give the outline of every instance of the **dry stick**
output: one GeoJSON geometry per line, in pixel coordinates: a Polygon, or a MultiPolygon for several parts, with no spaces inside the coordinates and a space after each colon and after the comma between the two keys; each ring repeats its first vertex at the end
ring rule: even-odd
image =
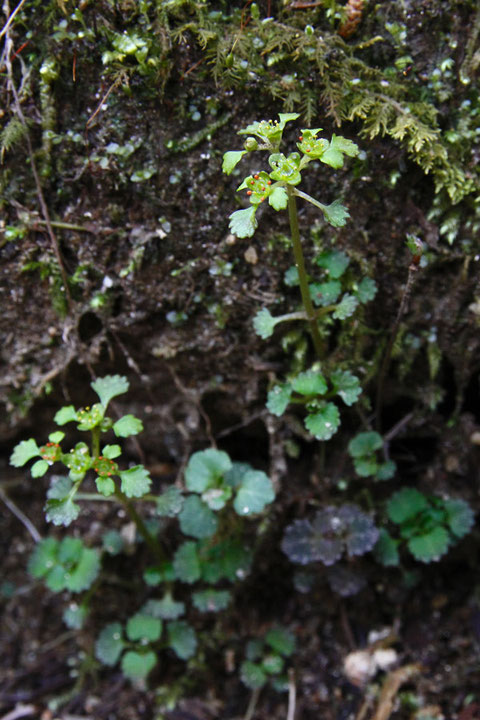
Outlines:
{"type": "MultiPolygon", "coordinates": [[[[12,47],[12,41],[9,34],[8,27],[8,22],[4,29],[6,38],[5,41],[6,50],[5,57],[5,62],[7,70],[8,84],[12,92],[14,99],[15,111],[26,131],[26,142],[39,203],[48,233],[56,258],[60,271],[67,301],[68,309],[72,310],[72,301],[69,289],[67,276],[57,240],[53,230],[48,209],[44,196],[39,176],[34,157],[33,148],[31,141],[27,123],[21,107],[20,101],[14,81],[10,54],[12,47]]],[[[8,17],[9,11],[9,5],[8,0],[5,0],[3,8],[8,17]]]]}
{"type": "Polygon", "coordinates": [[[296,703],[296,693],[295,672],[291,667],[288,672],[288,705],[287,716],[286,720],[294,720],[295,715],[296,703]]]}
{"type": "Polygon", "coordinates": [[[243,720],[251,720],[254,714],[256,706],[257,705],[261,690],[261,688],[255,688],[252,692],[248,706],[243,720]]]}
{"type": "Polygon", "coordinates": [[[26,528],[36,543],[38,543],[42,538],[40,534],[36,528],[33,524],[16,505],[6,494],[0,486],[0,498],[8,508],[26,528]]]}
{"type": "Polygon", "coordinates": [[[376,427],[378,432],[381,433],[381,414],[384,382],[390,365],[393,346],[399,331],[400,323],[408,302],[415,277],[418,268],[417,263],[413,262],[409,265],[408,272],[408,276],[401,301],[400,305],[386,350],[380,370],[377,388],[375,412],[376,416],[376,427]]]}
{"type": "Polygon", "coordinates": [[[98,105],[96,109],[89,119],[88,119],[85,127],[88,129],[102,108],[103,105],[106,101],[111,93],[117,86],[121,82],[121,78],[117,78],[110,87],[105,94],[98,105]]]}
{"type": "Polygon", "coordinates": [[[7,17],[7,21],[5,25],[0,32],[0,38],[7,34],[8,30],[14,19],[16,15],[27,0],[21,0],[13,12],[9,16],[9,6],[7,1],[4,5],[4,10],[7,17]]]}

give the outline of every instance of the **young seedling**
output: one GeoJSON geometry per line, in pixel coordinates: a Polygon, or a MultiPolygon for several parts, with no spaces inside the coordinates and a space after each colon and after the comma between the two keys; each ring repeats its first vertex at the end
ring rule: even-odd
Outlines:
{"type": "Polygon", "coordinates": [[[307,320],[318,359],[325,354],[318,328],[317,315],[311,297],[298,224],[297,197],[309,202],[321,210],[327,223],[335,227],[342,227],[349,216],[348,210],[337,200],[327,206],[296,187],[301,183],[303,170],[313,161],[319,161],[333,168],[342,168],[345,154],[354,158],[358,153],[358,147],[351,141],[341,136],[332,135],[331,141],[318,137],[322,128],[302,130],[297,143],[298,152],[293,152],[286,156],[279,151],[286,123],[299,119],[298,113],[279,114],[279,120],[254,122],[238,133],[247,136],[243,150],[225,152],[222,168],[225,173],[230,174],[246,153],[259,150],[268,152],[269,171],[262,170],[244,178],[237,190],[245,190],[251,207],[233,212],[230,216],[230,231],[241,238],[252,237],[258,225],[256,214],[260,205],[266,200],[275,211],[288,209],[292,244],[304,312],[270,320],[265,313],[256,324],[256,329],[264,336],[279,322],[301,318],[307,320]]]}
{"type": "Polygon", "coordinates": [[[396,470],[396,466],[394,462],[390,460],[383,462],[378,460],[376,453],[383,448],[383,439],[379,433],[372,431],[357,434],[349,443],[348,447],[348,451],[353,460],[356,473],[361,477],[373,477],[378,480],[387,480],[392,478],[396,470]]]}
{"type": "Polygon", "coordinates": [[[400,537],[395,539],[383,528],[375,551],[380,562],[387,566],[397,566],[400,562],[398,547],[404,543],[415,559],[427,563],[438,561],[448,550],[450,546],[469,533],[474,523],[474,514],[467,502],[460,499],[445,499],[433,496],[427,496],[414,488],[404,488],[392,496],[387,504],[387,513],[390,520],[398,526],[400,537]]]}

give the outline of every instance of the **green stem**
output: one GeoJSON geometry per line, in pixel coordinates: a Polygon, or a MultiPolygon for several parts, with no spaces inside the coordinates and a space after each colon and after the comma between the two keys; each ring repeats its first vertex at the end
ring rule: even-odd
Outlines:
{"type": "Polygon", "coordinates": [[[295,261],[298,272],[302,301],[307,317],[316,353],[320,360],[324,355],[323,344],[321,340],[315,316],[315,310],[310,295],[308,284],[308,277],[305,269],[305,265],[298,223],[298,215],[295,196],[295,189],[287,184],[289,218],[293,249],[295,261]]]}
{"type": "Polygon", "coordinates": [[[131,502],[120,490],[116,489],[114,494],[117,499],[121,502],[130,518],[135,524],[139,532],[159,564],[162,565],[167,562],[167,558],[163,548],[159,541],[150,533],[145,523],[141,517],[137,512],[134,506],[131,502]]]}
{"type": "Polygon", "coordinates": [[[316,199],[309,195],[295,188],[294,190],[294,194],[299,197],[309,202],[323,211],[325,210],[326,206],[318,201],[316,199]]]}
{"type": "Polygon", "coordinates": [[[99,427],[95,427],[91,430],[92,442],[92,458],[98,458],[100,454],[100,434],[101,432],[99,427]]]}

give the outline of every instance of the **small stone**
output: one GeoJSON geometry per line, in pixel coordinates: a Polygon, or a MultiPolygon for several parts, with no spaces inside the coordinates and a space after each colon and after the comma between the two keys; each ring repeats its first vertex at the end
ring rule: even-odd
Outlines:
{"type": "Polygon", "coordinates": [[[258,262],[258,255],[256,250],[254,246],[249,246],[246,251],[245,250],[244,257],[245,261],[249,263],[249,264],[256,265],[258,262]]]}

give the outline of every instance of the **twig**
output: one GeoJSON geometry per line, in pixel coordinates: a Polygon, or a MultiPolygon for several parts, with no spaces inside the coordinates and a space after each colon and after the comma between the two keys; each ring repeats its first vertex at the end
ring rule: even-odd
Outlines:
{"type": "Polygon", "coordinates": [[[288,699],[287,720],[294,720],[295,715],[296,703],[296,692],[295,673],[292,667],[288,672],[288,699]]]}
{"type": "MultiPolygon", "coordinates": [[[[11,24],[12,16],[10,16],[0,35],[5,33],[5,63],[7,70],[8,84],[12,92],[14,99],[15,112],[26,131],[26,142],[38,199],[47,230],[57,261],[61,275],[69,310],[73,307],[68,283],[68,279],[60,251],[59,245],[53,230],[47,205],[44,196],[35,160],[34,154],[27,122],[22,110],[18,93],[14,81],[10,54],[13,46],[11,38],[9,34],[9,25],[11,24]]],[[[9,1],[5,0],[3,7],[5,13],[8,17],[9,11],[9,1]]],[[[20,8],[23,3],[22,1],[13,14],[14,15],[20,8]]]]}
{"type": "Polygon", "coordinates": [[[0,497],[9,510],[14,514],[17,518],[26,528],[36,543],[41,542],[42,537],[34,525],[16,505],[5,493],[3,489],[0,486],[0,497]]]}
{"type": "Polygon", "coordinates": [[[402,684],[409,680],[421,670],[420,664],[410,664],[389,673],[384,682],[380,695],[377,709],[371,720],[388,720],[393,710],[394,700],[402,684]]]}
{"type": "Polygon", "coordinates": [[[261,688],[256,688],[252,693],[250,699],[245,715],[243,720],[251,720],[255,711],[256,706],[261,692],[261,688]]]}
{"type": "Polygon", "coordinates": [[[94,112],[86,122],[86,129],[88,129],[102,108],[103,104],[105,103],[109,96],[112,92],[121,82],[121,78],[117,78],[112,84],[103,97],[94,112]]]}
{"type": "MultiPolygon", "coordinates": [[[[0,32],[0,38],[8,32],[9,28],[13,21],[16,15],[22,7],[27,0],[21,0],[15,9],[8,18],[6,23],[0,32]]],[[[8,16],[8,9],[6,13],[8,16]]],[[[7,6],[7,3],[5,3],[5,6],[7,6]]]]}
{"type": "Polygon", "coordinates": [[[416,263],[413,262],[409,264],[407,281],[403,293],[401,301],[383,360],[379,374],[377,389],[375,410],[376,408],[376,425],[377,431],[381,433],[381,414],[384,382],[390,365],[393,346],[398,334],[400,323],[407,305],[418,267],[416,263]]]}
{"type": "Polygon", "coordinates": [[[31,716],[37,713],[38,709],[35,705],[23,705],[21,704],[0,718],[0,720],[17,720],[24,717],[31,716]]]}

